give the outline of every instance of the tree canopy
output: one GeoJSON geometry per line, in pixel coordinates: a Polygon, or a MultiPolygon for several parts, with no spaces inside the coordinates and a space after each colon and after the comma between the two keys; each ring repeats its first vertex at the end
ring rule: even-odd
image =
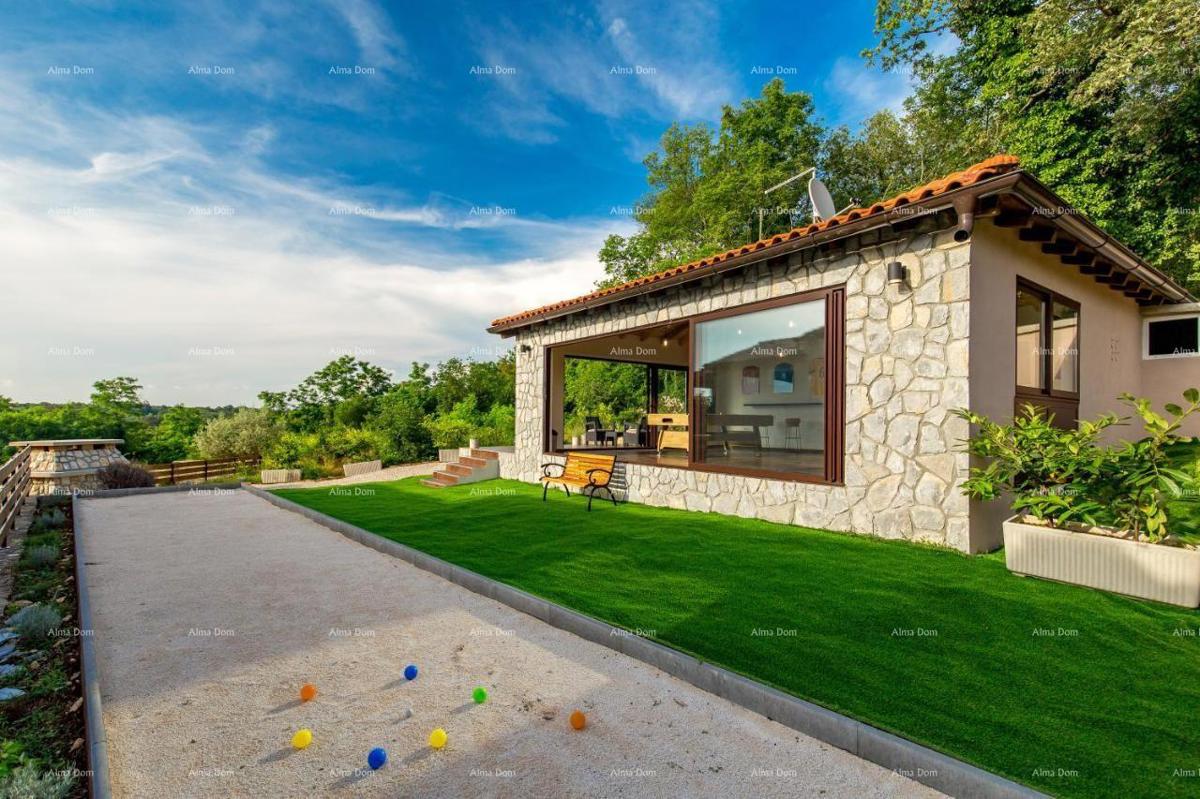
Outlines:
{"type": "Polygon", "coordinates": [[[765,85],[760,96],[724,109],[719,129],[677,123],[669,127],[645,163],[649,190],[634,213],[640,229],[630,237],[610,236],[598,254],[606,272],[600,285],[610,285],[758,239],[758,209],[764,206],[763,231],[768,236],[809,219],[803,181],[764,198],[763,190],[810,166],[816,166],[839,206],[885,198],[1003,151],[1019,156],[1026,168],[1114,236],[1193,291],[1200,290],[1200,128],[1200,10],[1192,0],[879,0],[876,13],[877,45],[863,55],[886,68],[911,70],[916,85],[901,114],[881,110],[856,129],[822,127],[810,95],[789,91],[778,77],[765,85]]]}

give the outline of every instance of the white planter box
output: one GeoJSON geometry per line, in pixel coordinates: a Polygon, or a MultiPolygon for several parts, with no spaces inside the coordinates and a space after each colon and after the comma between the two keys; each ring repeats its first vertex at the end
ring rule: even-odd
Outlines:
{"type": "Polygon", "coordinates": [[[1073,532],[1018,522],[1015,517],[1003,523],[1006,563],[1009,570],[1017,573],[1085,586],[1191,608],[1200,607],[1200,551],[1079,532],[1073,532]]]}
{"type": "Polygon", "coordinates": [[[344,475],[348,477],[380,471],[382,468],[380,459],[366,462],[348,463],[343,465],[344,475]]]}
{"type": "Polygon", "coordinates": [[[296,482],[301,480],[301,470],[297,469],[278,469],[274,470],[261,470],[261,482],[264,484],[271,484],[289,482],[296,482]]]}

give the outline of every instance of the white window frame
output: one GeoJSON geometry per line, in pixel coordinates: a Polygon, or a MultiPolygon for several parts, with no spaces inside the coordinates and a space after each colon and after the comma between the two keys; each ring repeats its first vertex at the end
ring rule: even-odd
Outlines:
{"type": "Polygon", "coordinates": [[[1149,355],[1149,349],[1150,342],[1149,329],[1150,323],[1172,321],[1183,319],[1192,319],[1200,329],[1200,313],[1190,313],[1143,317],[1142,344],[1142,360],[1186,359],[1200,357],[1200,351],[1180,354],[1149,355]]]}

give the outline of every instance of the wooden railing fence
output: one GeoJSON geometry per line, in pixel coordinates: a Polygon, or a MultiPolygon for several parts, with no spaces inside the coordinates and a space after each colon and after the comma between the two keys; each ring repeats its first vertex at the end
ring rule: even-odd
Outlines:
{"type": "Polygon", "coordinates": [[[225,459],[184,460],[161,464],[140,464],[140,466],[152,474],[155,478],[157,485],[172,485],[191,482],[206,482],[212,479],[231,476],[244,466],[256,466],[260,463],[259,459],[224,458],[225,459]]]}
{"type": "Polygon", "coordinates": [[[0,546],[7,546],[10,533],[14,527],[22,505],[29,493],[31,482],[31,448],[27,446],[22,449],[0,468],[0,546]]]}

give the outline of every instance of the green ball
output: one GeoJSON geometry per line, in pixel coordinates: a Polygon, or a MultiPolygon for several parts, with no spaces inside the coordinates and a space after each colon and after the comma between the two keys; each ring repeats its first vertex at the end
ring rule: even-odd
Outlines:
{"type": "Polygon", "coordinates": [[[475,703],[480,704],[484,703],[487,699],[487,691],[482,687],[476,687],[473,692],[472,696],[475,703]]]}

